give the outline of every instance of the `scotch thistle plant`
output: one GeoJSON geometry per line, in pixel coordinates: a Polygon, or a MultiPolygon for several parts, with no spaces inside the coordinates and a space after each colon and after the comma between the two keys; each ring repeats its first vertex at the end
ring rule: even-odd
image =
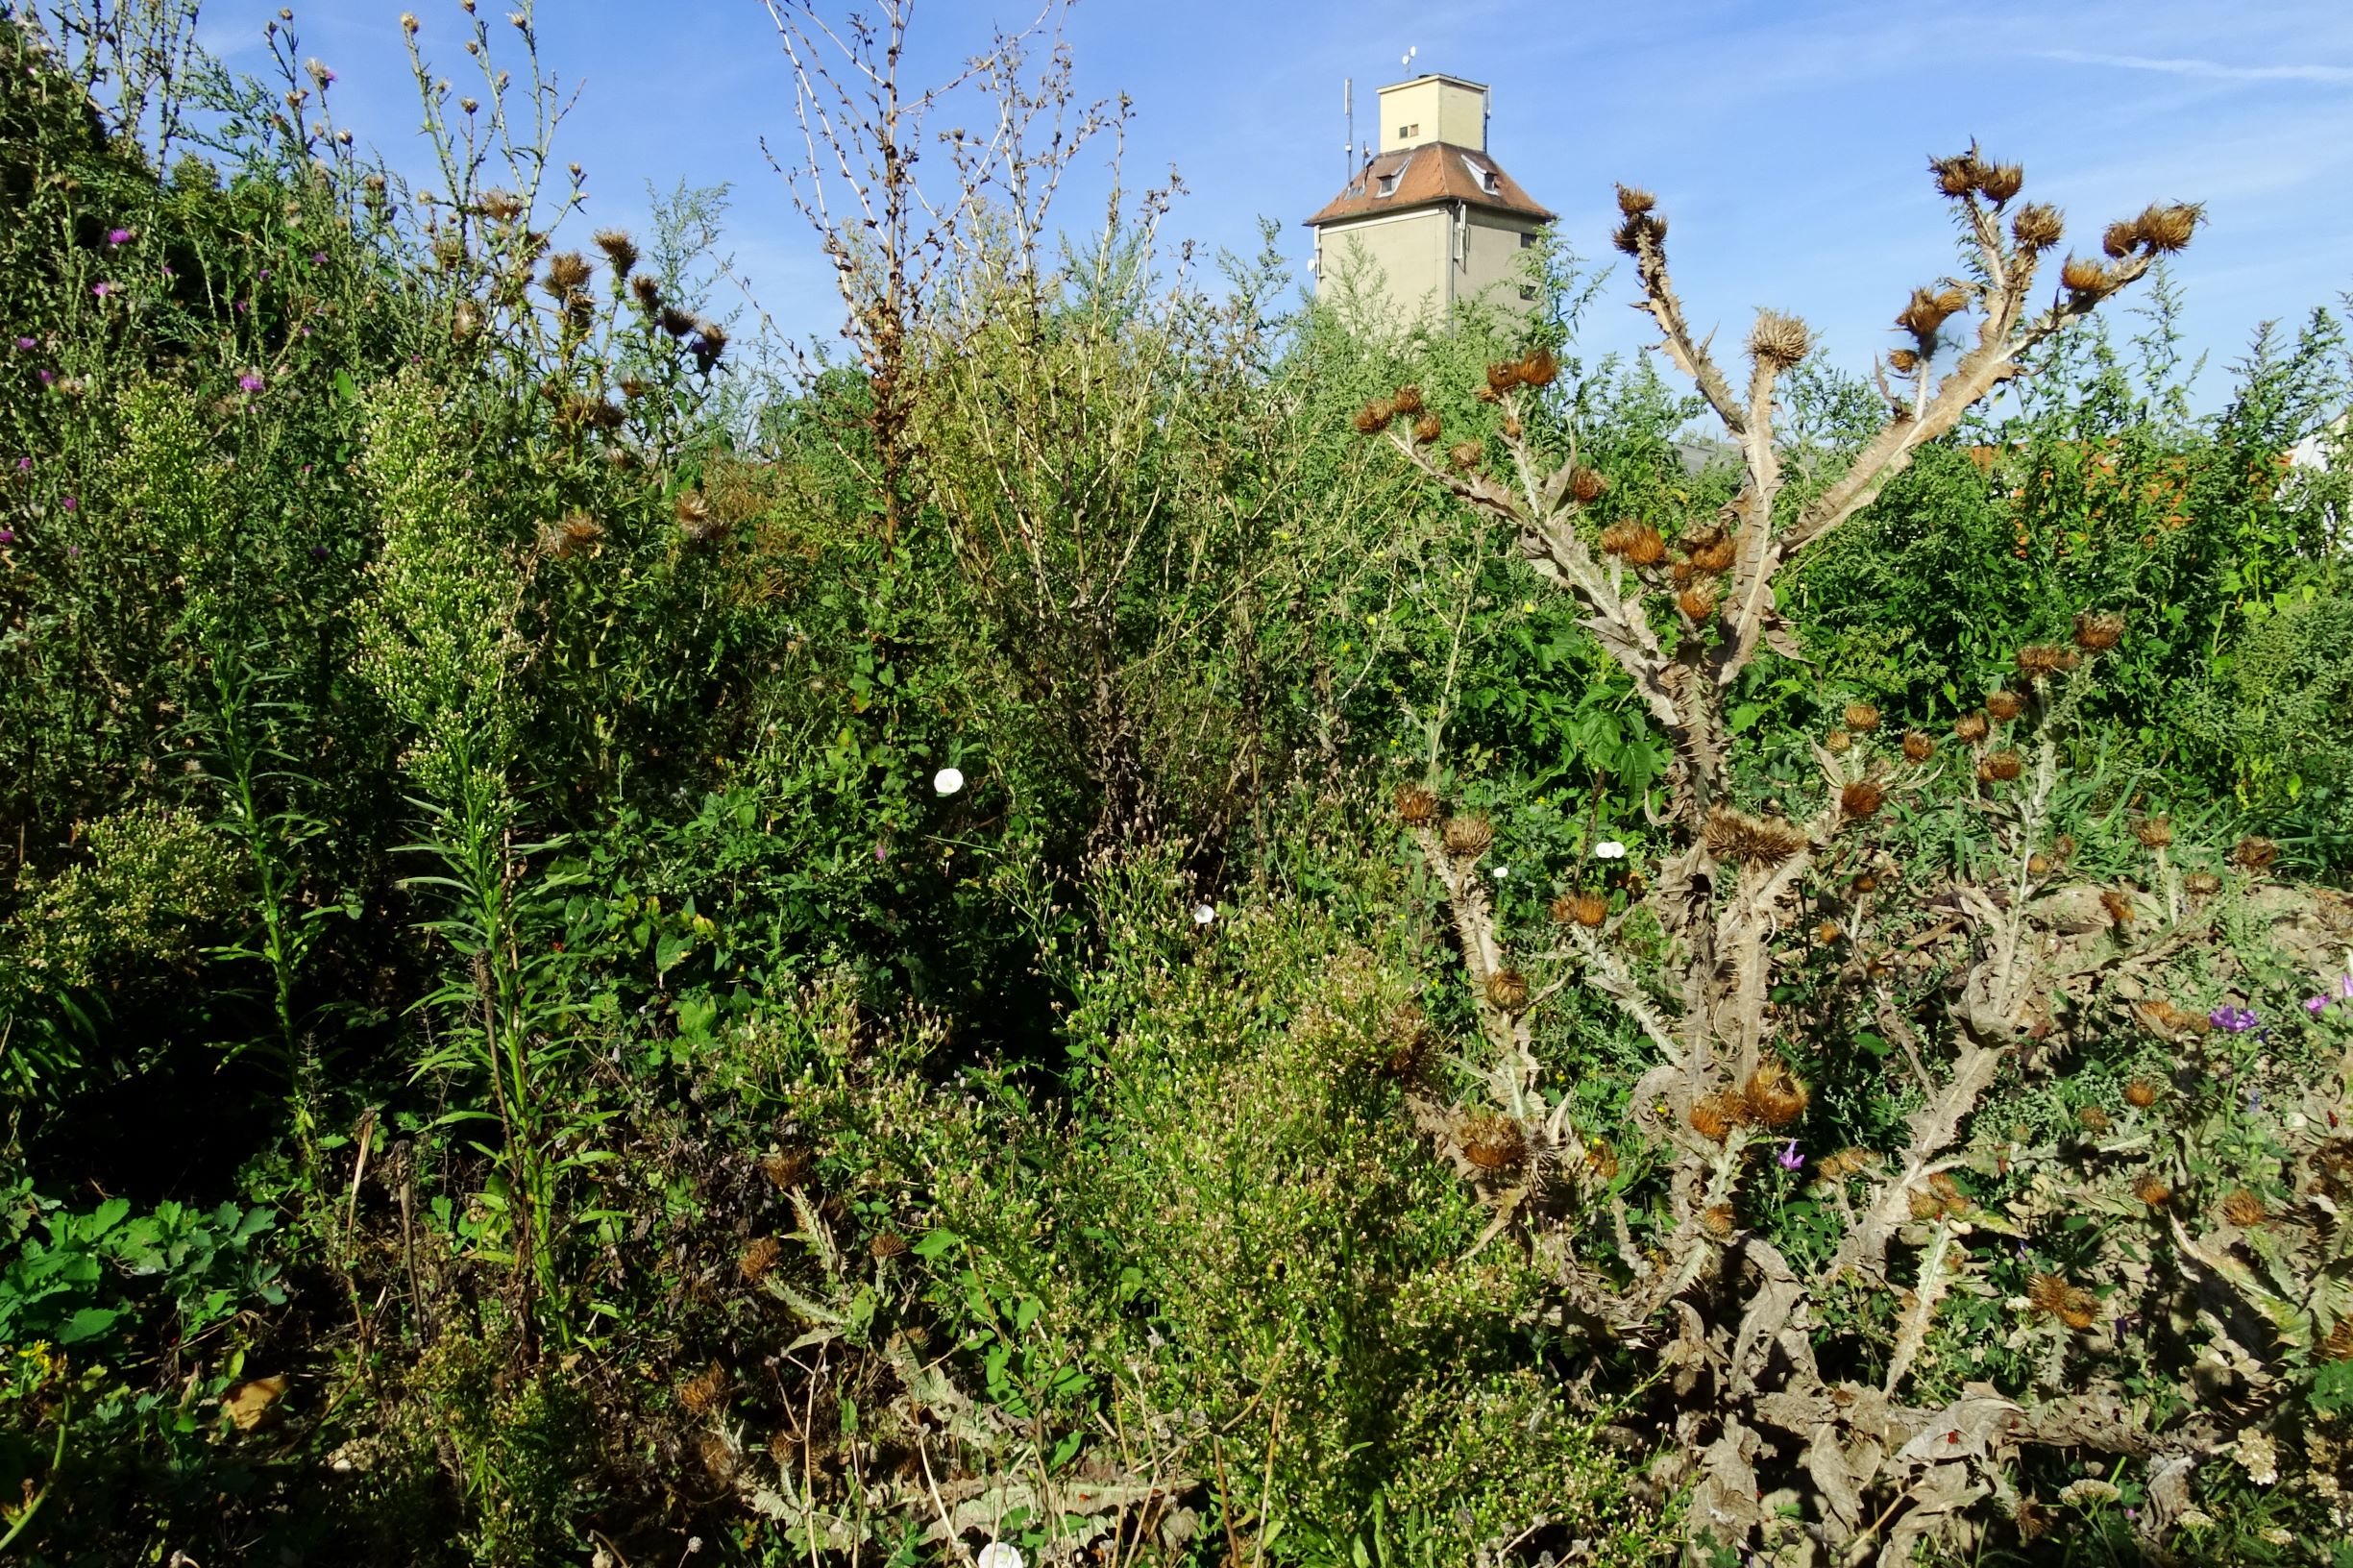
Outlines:
{"type": "MultiPolygon", "coordinates": [[[[1496,1213],[1488,1238],[1512,1231],[1554,1269],[1566,1321],[1663,1363],[1673,1439],[1661,1479],[1687,1486],[1692,1552],[1785,1544],[1802,1533],[1845,1561],[1907,1561],[1922,1541],[1962,1539],[1994,1513],[2023,1527],[2037,1506],[2016,1488],[2019,1456],[2034,1447],[2140,1458],[2150,1480],[2135,1527],[2154,1545],[2184,1516],[2195,1468],[2271,1432],[2288,1387],[2344,1316],[2339,1228],[2318,1213],[2294,1245],[2261,1234],[2269,1213],[2243,1188],[2193,1200],[2180,1188],[2221,1179],[2194,1113],[2137,1079],[2116,1114],[2087,1115],[2047,1145],[2001,1153],[1982,1113],[1990,1095],[2042,1083],[2172,966],[2221,944],[2213,914],[2184,902],[2172,822],[2139,822],[2159,894],[2075,884],[2074,843],[2055,827],[2074,717],[2101,658],[2126,636],[2122,616],[2088,608],[2068,639],[2020,649],[2012,680],[1952,724],[1949,744],[1858,700],[1810,747],[1820,786],[1808,810],[1745,799],[1726,702],[1762,650],[1799,656],[1777,587],[1787,572],[2028,363],[2031,354],[2190,241],[2199,209],[2159,206],[2107,231],[2102,258],[2046,269],[2065,229],[2055,208],[2019,201],[2023,174],[1971,151],[1930,164],[1964,235],[1967,275],[1914,289],[1894,316],[1900,341],[1875,372],[1886,417],[1841,474],[1804,494],[1792,491],[1775,421],[1783,380],[1814,347],[1803,322],[1768,309],[1747,336],[1748,374],[1738,384],[1684,317],[1654,197],[1622,185],[1615,245],[1630,257],[1663,354],[1693,384],[1740,452],[1742,485],[1714,516],[1591,519],[1606,486],[1573,450],[1556,462],[1531,439],[1534,400],[1558,368],[1544,353],[1489,366],[1479,397],[1496,408],[1506,464],[1490,469],[1472,441],[1446,453],[1412,429],[1418,387],[1363,408],[1354,424],[1506,532],[1534,574],[1576,604],[1674,752],[1663,806],[1671,845],[1626,913],[1588,894],[1555,903],[1549,950],[1516,958],[1479,870],[1495,834],[1484,818],[1447,814],[1432,778],[1400,794],[1399,814],[1445,897],[1482,1047],[1478,1091],[1455,1104],[1422,1079],[1406,1091],[1415,1120],[1496,1213]],[[1895,1148],[1845,1150],[1815,1164],[1831,1239],[1788,1252],[1763,1220],[1768,1181],[1799,1169],[1812,1094],[1794,1065],[1805,1055],[1775,996],[1826,948],[1849,1009],[1900,1047],[1910,1078],[1889,1091],[1909,1109],[1895,1148]],[[1544,1009],[1572,986],[1621,1011],[1655,1053],[1606,1139],[1572,1121],[1570,1086],[1550,1082],[1534,1041],[1544,1009]],[[2021,1211],[2045,1215],[2096,1199],[2141,1229],[2102,1236],[2089,1255],[2135,1283],[2129,1303],[1993,1247],[1984,1189],[2032,1164],[2021,1211]],[[2237,1402],[2189,1409],[2127,1396],[2111,1324],[2133,1311],[2192,1325],[2187,1336],[2238,1368],[2237,1402]],[[2036,1376],[2005,1387],[1945,1370],[1940,1320],[1999,1278],[2023,1306],[2014,1354],[2044,1359],[2036,1376]],[[1903,872],[1880,841],[1893,816],[1947,811],[1986,852],[1943,883],[1887,895],[1903,872]],[[2165,1148],[2164,1169],[2120,1169],[2120,1148],[2165,1148]],[[2199,1288],[2235,1290],[2240,1316],[2196,1309],[2199,1288]],[[2120,1262],[2154,1242],[2169,1267],[2120,1262]]],[[[2262,869],[2240,855],[2240,895],[2262,869]]]]}

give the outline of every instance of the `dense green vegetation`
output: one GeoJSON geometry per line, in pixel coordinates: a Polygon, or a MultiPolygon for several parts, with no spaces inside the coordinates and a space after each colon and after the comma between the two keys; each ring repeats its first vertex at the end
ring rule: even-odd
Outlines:
{"type": "MultiPolygon", "coordinates": [[[[80,36],[0,6],[0,1554],[27,1562],[934,1562],[993,1538],[1123,1563],[1672,1561],[1689,1498],[1657,1451],[1658,1344],[1608,1338],[1560,1306],[1551,1254],[1499,1218],[1406,1105],[1466,1100],[1477,1025],[1440,889],[1392,816],[1397,786],[1429,782],[1490,822],[1500,920],[1535,931],[1554,894],[1592,885],[1625,910],[1674,849],[1669,750],[1628,680],[1501,531],[1350,428],[1360,407],[1411,384],[1477,462],[1506,452],[1485,367],[1542,348],[1560,373],[1527,394],[1525,439],[1601,477],[1582,527],[1704,521],[1740,490],[1739,462],[1688,437],[1703,407],[1650,366],[1577,357],[1579,312],[1629,283],[1546,251],[1542,314],[1398,331],[1302,303],[1271,253],[1204,283],[1159,248],[1157,198],[1065,256],[982,199],[892,331],[863,326],[860,361],[782,371],[712,317],[718,192],[679,191],[651,235],[584,234],[558,150],[530,142],[530,29],[478,31],[488,104],[506,50],[520,149],[500,154],[420,66],[445,172],[430,193],[360,161],[332,127],[332,76],[275,30],[281,83],[236,81],[202,60],[179,7],[149,5],[80,36]]],[[[2193,871],[2252,835],[2230,886],[2332,887],[2353,864],[2353,610],[2341,583],[2353,456],[2339,427],[2334,473],[2283,463],[2353,398],[2347,345],[2333,315],[2259,335],[2214,412],[2190,411],[2162,273],[2140,317],[2072,330],[1777,585],[1795,642],[1748,668],[1727,709],[1752,798],[1796,796],[1850,703],[1937,737],[2091,608],[2131,628],[2076,704],[2055,820],[2101,878],[2158,887],[2133,826],[2168,819],[2193,871]]],[[[2265,1018],[2204,1081],[2179,1181],[2295,1200],[2294,1149],[2243,1115],[2329,1077],[2352,1018],[2252,901],[2168,958],[2172,993],[2265,1018]]],[[[2299,1277],[2292,1371],[2256,1385],[2284,1482],[2218,1459],[2195,1470],[2206,1560],[2301,1561],[2344,1537],[2341,1259],[2299,1277]]],[[[1838,1003],[1826,958],[1774,996],[1805,1024],[1806,1149],[1893,1148],[1915,1103],[1891,1030],[1838,1003]]],[[[2018,1482],[2075,1511],[2047,1534],[2031,1507],[1986,1514],[1974,1560],[2137,1561],[2138,1463],[2043,1457],[2018,1482]]],[[[2022,1146],[2061,1139],[2169,1053],[2107,1023],[2002,1078],[1995,1109],[2022,1146]]],[[[1626,1123],[1645,1044],[1605,998],[1572,987],[1536,1018],[1533,1046],[1587,1128],[1626,1123]]],[[[1949,1309],[1921,1376],[2034,1383],[2035,1345],[1959,1362],[2010,1332],[2001,1297],[2096,1247],[2046,1205],[2017,1230],[2017,1275],[1949,1309]]],[[[1809,358],[1784,387],[1783,462],[1818,490],[1879,425],[1880,393],[1809,358]]],[[[1786,1164],[1740,1216],[1802,1256],[1830,1223],[1786,1164]]],[[[1923,806],[1888,841],[1905,866],[1969,863],[1977,829],[1923,806]]],[[[1933,1036],[1949,970],[1909,983],[1900,1007],[1933,1036]]],[[[1616,1194],[1663,1213],[1630,1130],[1616,1194]]],[[[1884,1300],[1829,1327],[1892,1338],[1884,1300]]],[[[2160,1406],[2175,1360],[2127,1368],[2160,1406]]],[[[2341,935],[2342,907],[2307,891],[2314,928],[2341,935]]]]}

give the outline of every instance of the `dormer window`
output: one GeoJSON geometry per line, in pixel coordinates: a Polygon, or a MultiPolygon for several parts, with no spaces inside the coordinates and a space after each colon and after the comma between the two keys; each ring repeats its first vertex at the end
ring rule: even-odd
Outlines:
{"type": "Polygon", "coordinates": [[[1499,193],[1498,177],[1496,171],[1490,168],[1481,170],[1481,181],[1483,188],[1486,193],[1493,194],[1499,193]]]}
{"type": "Polygon", "coordinates": [[[1393,196],[1396,191],[1398,177],[1394,172],[1379,176],[1378,195],[1382,197],[1393,196]]]}

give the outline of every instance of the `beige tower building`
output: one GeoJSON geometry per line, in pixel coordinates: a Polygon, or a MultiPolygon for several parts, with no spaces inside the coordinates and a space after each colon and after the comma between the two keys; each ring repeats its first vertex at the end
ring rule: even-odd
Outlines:
{"type": "Polygon", "coordinates": [[[1334,200],[1307,221],[1316,235],[1315,278],[1321,295],[1361,263],[1359,282],[1374,286],[1397,315],[1409,320],[1442,314],[1458,302],[1478,301],[1507,311],[1525,312],[1533,294],[1522,253],[1532,246],[1537,229],[1553,218],[1494,159],[1485,149],[1489,92],[1484,85],[1431,73],[1379,90],[1379,149],[1334,200]]]}

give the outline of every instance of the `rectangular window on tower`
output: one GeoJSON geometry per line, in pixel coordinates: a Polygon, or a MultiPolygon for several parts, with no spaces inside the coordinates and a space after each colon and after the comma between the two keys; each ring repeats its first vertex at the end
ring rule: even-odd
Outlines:
{"type": "Polygon", "coordinates": [[[1397,135],[1401,140],[1417,136],[1421,134],[1418,123],[1398,126],[1397,135]]]}

